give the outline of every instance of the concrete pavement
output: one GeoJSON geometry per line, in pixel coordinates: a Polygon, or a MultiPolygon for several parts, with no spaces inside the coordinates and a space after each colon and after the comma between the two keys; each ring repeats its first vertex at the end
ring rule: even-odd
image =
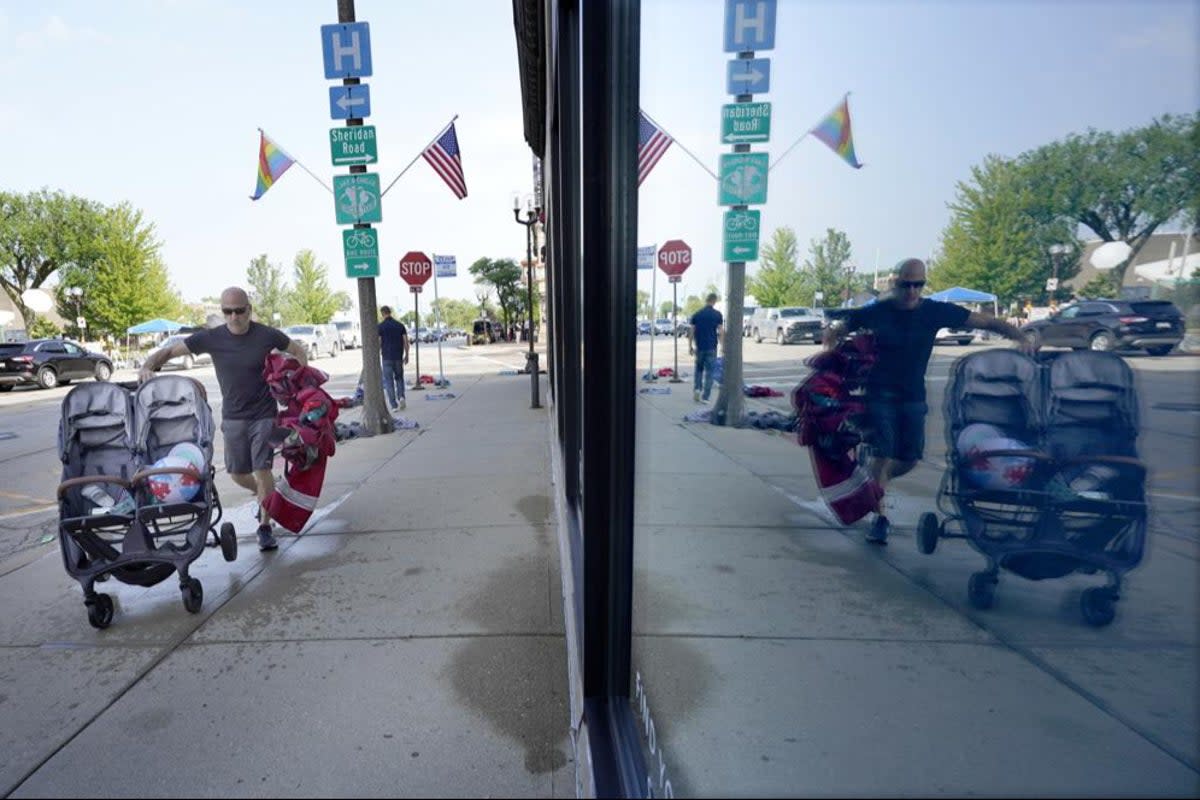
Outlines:
{"type": "MultiPolygon", "coordinates": [[[[242,535],[239,560],[229,565],[212,549],[193,565],[206,590],[201,614],[185,613],[174,578],[148,590],[109,582],[99,587],[119,599],[115,624],[101,633],[88,626],[78,584],[66,576],[55,550],[0,569],[0,796],[571,796],[575,794],[559,559],[548,460],[552,431],[546,411],[529,410],[529,377],[497,374],[520,360],[520,346],[459,350],[473,377],[450,371],[454,400],[430,401],[411,391],[405,416],[420,421],[421,429],[341,443],[311,527],[270,555],[254,548],[248,500],[223,478],[219,488],[242,535]]],[[[897,528],[885,550],[863,544],[861,527],[836,527],[816,500],[807,453],[785,435],[682,422],[694,405],[686,382],[667,395],[639,395],[633,664],[655,793],[683,796],[1200,795],[1199,542],[1160,526],[1142,566],[1130,574],[1112,627],[1085,627],[1077,607],[1086,576],[1034,583],[1003,575],[994,609],[979,612],[966,602],[966,580],[983,560],[962,541],[943,542],[931,557],[917,553],[910,525],[931,505],[941,470],[924,464],[890,495],[897,528]]]]}

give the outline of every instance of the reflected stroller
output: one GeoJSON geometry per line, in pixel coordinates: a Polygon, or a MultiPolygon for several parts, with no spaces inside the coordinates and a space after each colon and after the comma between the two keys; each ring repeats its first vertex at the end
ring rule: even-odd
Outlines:
{"type": "Polygon", "coordinates": [[[1109,353],[1086,351],[1045,355],[1039,362],[1013,350],[990,350],[963,357],[953,368],[945,399],[947,462],[936,504],[947,517],[940,525],[934,513],[921,514],[916,538],[921,553],[933,553],[939,538],[964,538],[988,560],[987,570],[971,575],[967,595],[974,606],[984,609],[992,606],[1000,568],[1034,581],[1102,570],[1108,575],[1107,585],[1085,589],[1081,599],[1082,616],[1090,625],[1105,626],[1113,620],[1123,574],[1142,562],[1146,532],[1145,467],[1136,457],[1137,401],[1133,373],[1121,358],[1109,353]],[[993,444],[963,452],[964,429],[979,425],[992,426],[1004,435],[993,444]],[[962,530],[961,534],[946,533],[951,523],[962,530]],[[1008,468],[997,481],[997,464],[1008,468]]]}
{"type": "Polygon", "coordinates": [[[58,489],[60,546],[66,571],[82,585],[90,624],[101,629],[108,627],[115,613],[112,597],[94,591],[94,583],[114,577],[123,583],[149,587],[178,572],[185,609],[196,614],[204,601],[201,583],[188,575],[188,567],[203,552],[209,530],[213,530],[227,562],[236,559],[237,543],[233,525],[226,523],[217,537],[214,529],[221,515],[212,466],[213,419],[201,383],[181,376],[157,376],[132,392],[129,384],[85,383],[74,387],[63,400],[59,431],[59,449],[64,471],[58,489]],[[203,470],[190,466],[153,466],[179,443],[194,444],[203,459],[203,470]],[[175,474],[200,484],[189,501],[160,500],[155,491],[175,474]]]}

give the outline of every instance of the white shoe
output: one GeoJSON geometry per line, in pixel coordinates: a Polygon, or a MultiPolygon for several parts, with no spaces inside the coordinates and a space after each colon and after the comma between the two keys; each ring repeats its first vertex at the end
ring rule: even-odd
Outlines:
{"type": "Polygon", "coordinates": [[[406,398],[400,398],[398,402],[398,406],[400,410],[405,410],[407,406],[406,405],[406,398]]]}
{"type": "Polygon", "coordinates": [[[698,403],[701,402],[700,392],[697,390],[693,392],[693,396],[694,402],[698,403]]]}

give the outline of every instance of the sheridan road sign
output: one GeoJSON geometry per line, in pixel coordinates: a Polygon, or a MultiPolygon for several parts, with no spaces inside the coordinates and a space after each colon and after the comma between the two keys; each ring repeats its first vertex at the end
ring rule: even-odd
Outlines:
{"type": "Polygon", "coordinates": [[[377,162],[376,126],[331,127],[330,131],[331,159],[333,166],[363,165],[377,162]]]}

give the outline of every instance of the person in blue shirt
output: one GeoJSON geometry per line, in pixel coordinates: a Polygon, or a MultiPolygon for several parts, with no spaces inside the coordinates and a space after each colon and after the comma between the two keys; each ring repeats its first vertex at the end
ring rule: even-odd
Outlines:
{"type": "Polygon", "coordinates": [[[392,317],[392,309],[388,306],[381,306],[380,311],[384,318],[377,326],[380,340],[384,389],[391,410],[405,409],[406,405],[403,367],[409,362],[409,342],[406,326],[392,317]]]}
{"type": "Polygon", "coordinates": [[[692,315],[689,321],[689,354],[694,354],[695,358],[693,399],[697,402],[708,402],[714,380],[713,371],[719,344],[723,336],[723,315],[713,307],[719,297],[714,293],[710,293],[706,299],[706,306],[692,315]]]}
{"type": "MultiPolygon", "coordinates": [[[[869,442],[872,456],[868,471],[883,490],[891,479],[907,474],[923,456],[925,420],[928,411],[925,388],[925,376],[937,333],[942,328],[970,328],[991,331],[1017,342],[1025,353],[1034,353],[1037,345],[1017,328],[1002,320],[949,303],[921,297],[926,281],[926,265],[918,258],[909,258],[900,262],[895,269],[894,293],[884,300],[856,309],[842,322],[836,322],[827,329],[825,339],[826,348],[835,347],[849,332],[866,329],[873,333],[876,359],[867,380],[866,405],[870,428],[869,442]]],[[[890,525],[881,503],[866,539],[872,543],[885,545],[890,525]]]]}

